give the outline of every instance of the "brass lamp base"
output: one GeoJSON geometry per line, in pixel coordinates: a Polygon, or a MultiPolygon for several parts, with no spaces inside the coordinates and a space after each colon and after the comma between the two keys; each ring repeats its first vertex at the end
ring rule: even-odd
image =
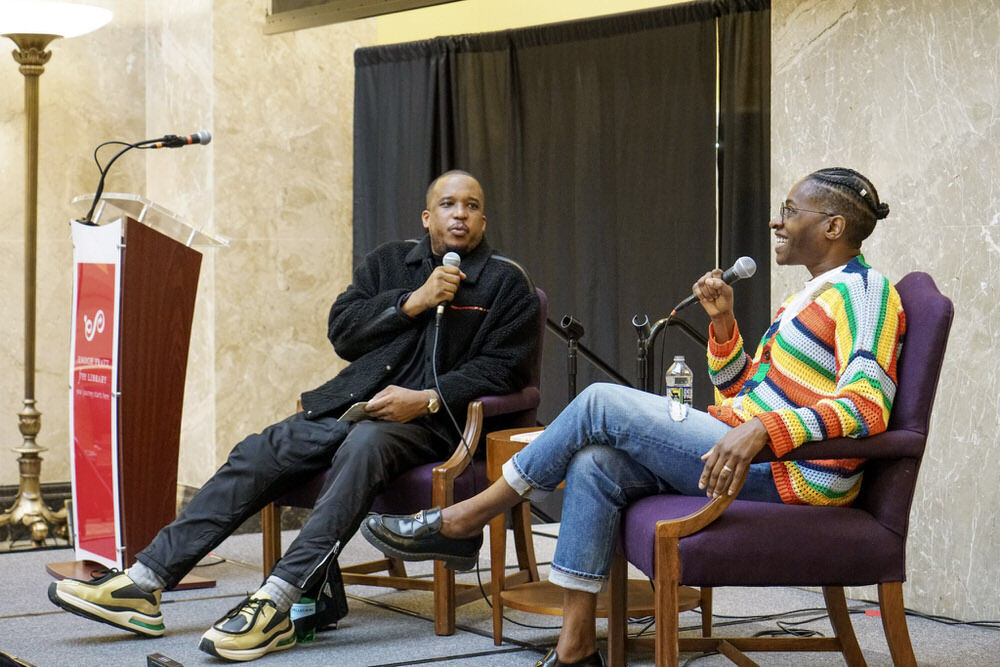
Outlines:
{"type": "Polygon", "coordinates": [[[66,508],[54,512],[43,502],[40,484],[41,452],[46,451],[35,443],[35,438],[40,429],[40,413],[34,408],[34,399],[25,399],[25,409],[19,413],[19,425],[24,441],[23,446],[11,449],[19,454],[18,461],[20,477],[18,494],[12,506],[0,516],[0,528],[8,526],[9,542],[27,538],[37,547],[43,547],[45,541],[51,534],[64,540],[68,538],[67,515],[66,508]]]}
{"type": "Polygon", "coordinates": [[[40,487],[39,476],[42,460],[38,453],[39,449],[14,448],[20,455],[18,459],[20,478],[18,494],[12,506],[0,516],[0,527],[8,526],[8,541],[12,542],[29,538],[35,547],[43,547],[50,535],[64,540],[68,540],[67,512],[66,508],[56,511],[51,510],[43,501],[40,487]]]}

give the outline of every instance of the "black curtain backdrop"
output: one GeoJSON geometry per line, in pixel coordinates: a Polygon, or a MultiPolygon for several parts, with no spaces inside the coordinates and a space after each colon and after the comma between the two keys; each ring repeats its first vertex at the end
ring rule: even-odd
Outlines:
{"type": "MultiPolygon", "coordinates": [[[[758,268],[754,278],[740,283],[737,287],[736,315],[748,347],[754,347],[771,319],[770,306],[770,235],[767,225],[771,210],[769,201],[770,145],[770,11],[744,11],[719,15],[719,62],[720,109],[718,167],[719,181],[719,254],[723,267],[730,266],[739,256],[748,255],[756,260],[758,268]]],[[[746,10],[751,3],[739,3],[746,10]]]]}
{"type": "MultiPolygon", "coordinates": [[[[426,184],[445,169],[460,168],[477,175],[486,192],[487,238],[495,248],[521,262],[549,297],[549,317],[555,321],[573,314],[587,329],[581,342],[637,385],[635,315],[647,314],[652,322],[666,315],[719,256],[724,268],[740,255],[749,254],[758,262],[758,276],[736,287],[741,327],[754,342],[769,321],[768,193],[769,1],[693,2],[654,10],[532,28],[361,49],[356,52],[354,250],[355,262],[383,241],[420,236],[426,184]],[[716,51],[719,57],[719,136],[716,127],[716,51]]],[[[567,402],[567,349],[557,337],[546,335],[540,420],[547,424],[567,402]]],[[[702,348],[673,326],[661,335],[655,351],[658,362],[683,353],[696,374],[695,404],[702,407],[713,401],[702,348]]],[[[577,389],[607,378],[581,358],[578,363],[577,389]]],[[[707,334],[707,316],[694,306],[682,316],[707,334]]],[[[661,389],[664,363],[656,371],[661,389]]]]}

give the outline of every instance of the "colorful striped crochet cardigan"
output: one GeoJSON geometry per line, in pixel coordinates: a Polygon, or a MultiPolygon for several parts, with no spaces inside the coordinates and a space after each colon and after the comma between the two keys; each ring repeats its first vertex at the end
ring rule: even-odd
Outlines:
{"type": "MultiPolygon", "coordinates": [[[[744,351],[742,338],[737,327],[730,342],[718,344],[711,335],[708,350],[709,371],[716,390],[716,403],[708,411],[733,427],[755,417],[765,423],[771,449],[779,457],[805,442],[844,436],[857,438],[885,431],[896,390],[897,360],[905,327],[905,317],[898,293],[888,280],[866,264],[861,254],[848,263],[836,284],[826,283],[816,290],[810,303],[779,332],[778,327],[783,312],[794,296],[784,303],[764,335],[752,359],[744,351]]],[[[849,506],[860,490],[863,459],[774,462],[770,465],[782,501],[793,504],[849,506]]]]}

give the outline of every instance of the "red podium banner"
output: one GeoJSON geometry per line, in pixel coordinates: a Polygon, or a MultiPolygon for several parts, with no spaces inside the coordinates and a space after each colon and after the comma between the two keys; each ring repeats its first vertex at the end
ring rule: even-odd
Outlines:
{"type": "Polygon", "coordinates": [[[119,221],[102,227],[74,226],[74,283],[70,421],[73,477],[74,543],[77,559],[96,561],[106,566],[122,568],[122,535],[119,504],[118,437],[118,308],[120,297],[120,259],[121,225],[119,221]]]}

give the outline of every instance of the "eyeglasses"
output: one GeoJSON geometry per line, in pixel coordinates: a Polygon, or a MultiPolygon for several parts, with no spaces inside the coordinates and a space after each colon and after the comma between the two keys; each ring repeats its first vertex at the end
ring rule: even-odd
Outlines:
{"type": "Polygon", "coordinates": [[[783,202],[779,204],[779,216],[781,221],[784,222],[788,216],[793,216],[800,212],[807,212],[821,214],[829,217],[837,214],[825,211],[818,211],[798,208],[786,204],[783,202]]]}

